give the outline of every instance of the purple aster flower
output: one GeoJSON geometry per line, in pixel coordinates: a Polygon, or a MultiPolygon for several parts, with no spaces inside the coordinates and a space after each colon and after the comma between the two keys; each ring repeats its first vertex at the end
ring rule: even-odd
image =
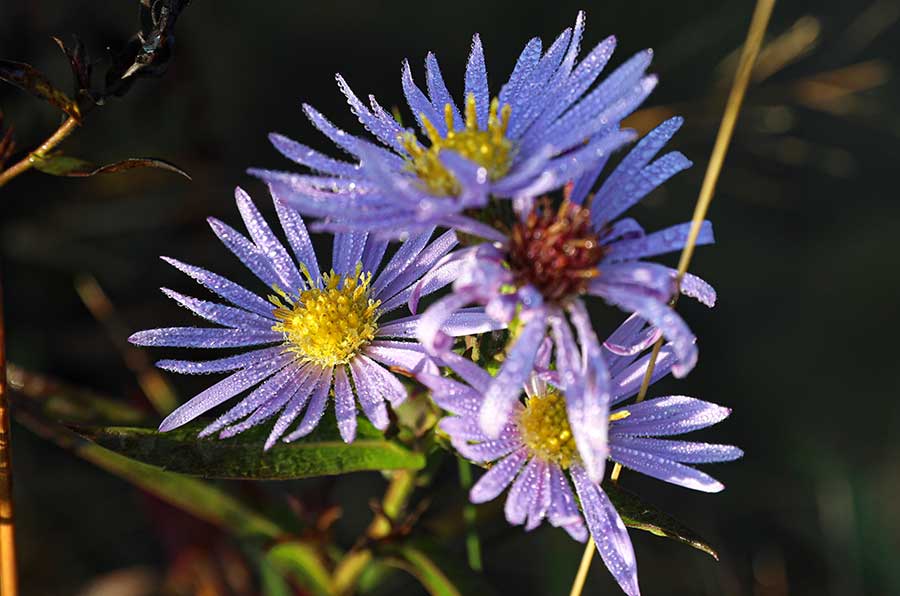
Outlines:
{"type": "MultiPolygon", "coordinates": [[[[500,323],[519,322],[517,334],[501,369],[486,392],[481,415],[481,427],[488,436],[497,436],[533,367],[538,348],[550,328],[559,354],[576,353],[580,343],[589,361],[591,382],[584,387],[585,394],[570,406],[569,415],[577,419],[576,410],[580,410],[585,422],[583,432],[576,429],[576,441],[586,450],[589,441],[602,442],[602,437],[590,439],[600,426],[598,403],[609,401],[610,377],[582,298],[587,295],[597,296],[627,312],[638,314],[670,341],[675,358],[671,370],[679,377],[688,373],[697,361],[696,339],[682,318],[667,304],[676,291],[676,270],[642,259],[682,249],[690,224],[681,224],[648,235],[634,219],[618,217],[652,190],[691,163],[677,151],[651,161],[683,121],[674,117],[653,130],[618,164],[589,201],[588,194],[604,168],[602,163],[573,183],[560,206],[552,209],[549,200],[517,202],[518,218],[500,240],[455,251],[437,264],[433,275],[440,277],[450,270],[454,276],[453,293],[435,302],[426,312],[419,329],[419,339],[434,354],[444,354],[453,344],[439,329],[455,313],[471,304],[485,304],[487,313],[500,323]]],[[[702,280],[688,273],[679,284],[680,291],[711,307],[715,302],[715,291],[702,280]]],[[[697,244],[713,242],[711,225],[705,221],[697,244]]],[[[587,463],[591,477],[598,480],[600,471],[587,463]]],[[[412,293],[410,305],[415,313],[418,293],[412,293]]],[[[575,391],[567,391],[568,399],[575,400],[575,391]]]]}
{"type": "Polygon", "coordinates": [[[301,174],[256,169],[249,171],[274,186],[303,214],[327,219],[331,229],[390,230],[442,225],[493,238],[496,232],[471,217],[471,210],[486,206],[489,198],[528,198],[558,187],[595,168],[615,150],[634,138],[633,131],[621,130],[618,123],[640,105],[656,85],[657,77],[645,74],[652,58],[652,50],[640,51],[598,84],[594,85],[617,45],[614,36],[601,41],[579,63],[578,58],[585,21],[584,13],[578,14],[574,28],[563,31],[544,53],[540,39],[534,38],[525,46],[511,74],[493,100],[490,95],[484,55],[479,35],[475,35],[465,74],[464,102],[459,106],[448,91],[435,56],[429,52],[425,62],[427,95],[416,85],[408,62],[403,63],[401,82],[409,106],[426,141],[401,125],[370,95],[368,105],[355,95],[343,77],[337,74],[338,85],[362,125],[378,140],[377,144],[340,130],[308,104],[303,108],[315,127],[352,157],[352,162],[334,159],[275,133],[269,138],[281,153],[313,173],[301,174]]]}
{"type": "MultiPolygon", "coordinates": [[[[733,446],[662,439],[656,437],[676,435],[713,425],[727,417],[731,410],[694,398],[679,396],[661,397],[611,411],[603,404],[605,444],[588,455],[575,443],[575,426],[568,413],[568,390],[588,381],[582,378],[592,373],[579,362],[570,362],[573,355],[557,353],[557,371],[549,370],[550,342],[546,339],[538,350],[537,365],[524,386],[525,402],[517,399],[497,437],[486,436],[479,424],[479,411],[493,380],[487,373],[456,355],[451,356],[465,383],[424,373],[420,377],[431,389],[436,403],[451,414],[440,421],[440,428],[448,434],[455,449],[465,458],[490,468],[470,490],[470,500],[477,504],[494,499],[511,486],[504,505],[507,521],[531,531],[545,519],[552,525],[564,529],[575,539],[584,543],[590,531],[604,562],[627,595],[639,594],[635,556],[625,525],[598,481],[588,473],[585,456],[618,462],[624,466],[665,481],[705,492],[719,492],[724,485],[687,464],[729,461],[742,456],[741,450],[733,446]]],[[[653,333],[642,330],[644,322],[633,316],[604,343],[603,357],[609,359],[613,404],[626,400],[638,391],[650,356],[638,357],[653,333]]],[[[671,343],[662,349],[653,377],[654,381],[668,374],[674,361],[671,343]]]]}
{"type": "MultiPolygon", "coordinates": [[[[205,361],[165,360],[158,362],[160,368],[186,374],[231,373],[171,413],[160,425],[160,431],[172,430],[248,390],[238,403],[201,431],[201,437],[218,432],[220,438],[234,436],[279,414],[264,448],[271,448],[305,410],[298,426],[283,439],[289,442],[311,433],[324,414],[330,393],[334,396],[337,424],[344,442],[352,442],[356,432],[357,399],[367,418],[380,430],[389,425],[385,400],[396,406],[404,401],[408,392],[390,370],[391,366],[419,373],[438,370],[415,338],[418,315],[384,320],[394,311],[404,305],[420,278],[457,243],[454,232],[447,232],[430,242],[433,228],[409,237],[382,267],[388,242],[363,232],[337,234],[334,240],[331,272],[322,272],[302,218],[273,195],[275,208],[294,257],[276,237],[247,194],[239,187],[235,194],[240,213],[249,233],[249,238],[214,217],[208,222],[222,243],[269,288],[268,300],[210,271],[169,258],[163,259],[230,304],[222,304],[191,297],[163,288],[164,293],[189,310],[220,327],[179,327],[136,332],[129,340],[137,345],[202,348],[254,348],[243,353],[205,361]]],[[[443,331],[451,335],[465,335],[490,329],[492,325],[484,314],[472,309],[459,312],[443,331]]],[[[432,292],[447,284],[451,278],[431,277],[425,292],[432,292]]]]}

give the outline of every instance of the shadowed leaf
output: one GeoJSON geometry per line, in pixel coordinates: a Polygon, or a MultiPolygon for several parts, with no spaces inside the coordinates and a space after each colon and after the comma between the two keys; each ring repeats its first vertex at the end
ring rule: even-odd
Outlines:
{"type": "Polygon", "coordinates": [[[290,444],[280,443],[268,452],[263,452],[263,447],[270,430],[265,424],[228,439],[207,438],[201,439],[196,436],[205,425],[193,424],[165,433],[146,428],[124,427],[80,428],[76,431],[106,448],[141,461],[182,473],[210,478],[257,479],[289,479],[341,474],[349,472],[400,469],[421,469],[425,464],[425,455],[411,451],[397,442],[388,440],[364,418],[358,421],[357,439],[349,445],[341,441],[333,414],[328,413],[311,434],[290,444]]]}
{"type": "Polygon", "coordinates": [[[604,483],[603,488],[621,516],[626,526],[650,532],[658,536],[670,538],[693,547],[708,554],[718,561],[718,554],[702,537],[671,516],[644,502],[636,495],[612,483],[604,483]]]}
{"type": "Polygon", "coordinates": [[[62,91],[53,86],[47,78],[39,71],[28,64],[5,60],[0,60],[0,80],[4,80],[40,98],[45,100],[77,120],[81,120],[81,114],[78,105],[62,91]]]}
{"type": "Polygon", "coordinates": [[[138,168],[156,168],[176,173],[190,180],[192,179],[184,170],[164,160],[153,158],[130,158],[110,164],[99,166],[85,160],[60,154],[56,154],[41,158],[35,157],[34,168],[49,175],[68,177],[87,177],[99,174],[110,174],[138,168]]]}
{"type": "Polygon", "coordinates": [[[1,109],[0,111],[0,169],[4,168],[6,162],[11,156],[16,146],[12,135],[13,131],[12,127],[7,128],[5,132],[3,130],[3,114],[1,109]]]}
{"type": "Polygon", "coordinates": [[[51,37],[65,55],[69,62],[73,74],[74,82],[74,89],[77,96],[81,92],[90,90],[92,68],[83,43],[77,36],[73,35],[73,43],[72,47],[67,47],[62,40],[54,36],[51,37]]]}

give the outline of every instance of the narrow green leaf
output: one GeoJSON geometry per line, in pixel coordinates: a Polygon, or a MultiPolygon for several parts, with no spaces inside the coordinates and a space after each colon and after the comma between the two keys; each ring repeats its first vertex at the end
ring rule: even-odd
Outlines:
{"type": "Polygon", "coordinates": [[[612,483],[607,482],[602,486],[605,491],[621,516],[626,526],[650,532],[658,536],[665,537],[681,542],[708,554],[718,561],[718,554],[706,541],[695,532],[671,516],[646,503],[636,495],[612,483]]]}
{"type": "Polygon", "coordinates": [[[97,165],[82,159],[56,153],[43,157],[34,156],[34,168],[44,173],[56,176],[69,177],[88,177],[100,174],[110,174],[138,168],[156,168],[176,173],[190,180],[192,179],[186,172],[177,166],[164,160],[153,158],[130,158],[102,166],[97,165]]]}
{"type": "Polygon", "coordinates": [[[302,478],[362,471],[401,469],[422,469],[425,464],[425,455],[411,451],[399,443],[384,438],[380,432],[364,419],[359,419],[357,439],[349,445],[340,439],[334,415],[325,416],[313,434],[289,444],[280,443],[266,453],[262,449],[271,428],[265,424],[229,439],[207,438],[201,439],[196,436],[204,424],[193,424],[165,433],[146,428],[126,427],[81,428],[76,431],[104,447],[137,460],[177,472],[209,478],[262,479],[278,480],[302,478]]]}
{"type": "Polygon", "coordinates": [[[457,588],[443,571],[423,550],[410,546],[400,548],[399,553],[404,561],[399,566],[415,576],[431,596],[462,596],[462,592],[457,588]]]}
{"type": "Polygon", "coordinates": [[[218,487],[198,479],[166,471],[158,467],[130,459],[88,441],[65,428],[28,411],[27,406],[15,409],[17,420],[39,435],[74,453],[78,456],[187,512],[243,538],[270,540],[280,537],[283,533],[276,523],[250,508],[218,487]]]}
{"type": "Polygon", "coordinates": [[[471,570],[457,558],[446,553],[437,545],[429,541],[418,540],[398,546],[394,552],[397,556],[384,559],[386,564],[400,568],[415,576],[431,596],[459,596],[473,594],[481,596],[491,596],[497,593],[486,581],[483,576],[471,570]]]}
{"type": "Polygon", "coordinates": [[[371,560],[360,574],[356,585],[357,593],[362,595],[381,594],[390,593],[392,584],[397,583],[399,577],[403,582],[401,571],[395,567],[390,566],[381,560],[371,560]]]}
{"type": "Polygon", "coordinates": [[[262,596],[292,596],[292,590],[286,579],[275,569],[273,565],[264,559],[256,561],[260,580],[262,596]]]}
{"type": "Polygon", "coordinates": [[[62,91],[53,86],[44,74],[28,64],[5,60],[0,60],[0,79],[8,82],[50,103],[78,121],[80,121],[81,117],[79,106],[62,91]]]}
{"type": "Polygon", "coordinates": [[[299,542],[286,542],[274,546],[265,556],[266,562],[282,576],[289,580],[295,585],[316,596],[330,596],[333,592],[330,575],[319,555],[312,546],[299,542]]]}

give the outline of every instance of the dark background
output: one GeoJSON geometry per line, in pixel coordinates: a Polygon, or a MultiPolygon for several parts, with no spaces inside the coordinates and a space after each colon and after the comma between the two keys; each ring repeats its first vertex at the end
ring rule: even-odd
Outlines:
{"type": "MultiPolygon", "coordinates": [[[[900,162],[900,94],[894,72],[900,53],[897,0],[782,2],[777,6],[769,37],[778,37],[749,96],[711,212],[719,244],[699,250],[691,269],[716,285],[721,300],[712,312],[682,300],[681,309],[700,338],[701,364],[686,380],[655,390],[689,394],[735,408],[731,419],[706,436],[745,448],[744,460],[712,470],[729,488],[719,495],[698,494],[626,473],[622,482],[699,530],[720,551],[720,563],[686,547],[633,530],[645,594],[900,594],[900,465],[900,412],[897,377],[898,218],[897,173],[900,162]]],[[[670,113],[683,113],[688,121],[673,144],[696,164],[633,211],[650,229],[689,219],[714,137],[735,58],[752,10],[752,1],[472,2],[222,2],[195,0],[177,23],[177,55],[165,78],[140,82],[126,98],[96,110],[63,147],[68,153],[102,163],[130,156],[162,156],[190,172],[193,182],[152,169],[76,181],[29,172],[0,190],[0,237],[10,359],[21,366],[134,402],[141,393],[113,343],[79,300],[72,281],[80,274],[95,274],[131,331],[191,320],[155,289],[163,285],[190,292],[193,284],[155,257],[165,254],[245,279],[205,225],[208,214],[238,225],[231,192],[240,183],[265,204],[262,186],[243,173],[246,166],[290,167],[265,140],[273,129],[332,151],[301,114],[300,101],[310,101],[343,128],[361,130],[334,84],[333,73],[342,72],[358,94],[374,92],[384,106],[401,105],[400,62],[408,56],[423,87],[425,52],[436,50],[452,93],[459,95],[472,32],[481,32],[495,94],[525,42],[537,34],[548,44],[584,7],[588,12],[586,48],[613,32],[620,38],[614,64],[642,47],[652,46],[661,83],[633,124],[644,131],[670,113]]],[[[235,550],[227,539],[14,425],[13,429],[15,486],[23,594],[140,594],[125,585],[143,586],[185,570],[205,554],[235,550]]],[[[68,89],[69,68],[48,36],[77,33],[98,58],[107,47],[118,48],[137,27],[137,2],[5,0],[0,5],[0,57],[32,63],[68,89]]],[[[486,576],[504,593],[567,594],[583,548],[548,526],[529,534],[497,522],[485,529],[486,576]]],[[[345,509],[337,534],[347,547],[383,483],[374,473],[328,483],[310,482],[268,487],[312,499],[326,493],[345,509]]],[[[0,86],[0,106],[22,149],[34,147],[59,124],[58,112],[10,86],[0,86]]],[[[617,590],[597,558],[585,594],[614,594],[617,590]]],[[[611,329],[618,315],[597,306],[600,335],[611,329]]],[[[180,377],[173,380],[183,399],[200,386],[180,377]]],[[[414,583],[400,581],[398,593],[418,593],[414,583]]]]}

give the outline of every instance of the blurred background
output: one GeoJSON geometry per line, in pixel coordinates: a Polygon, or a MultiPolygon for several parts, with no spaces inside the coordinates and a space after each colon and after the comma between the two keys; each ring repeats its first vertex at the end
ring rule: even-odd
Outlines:
{"type": "MultiPolygon", "coordinates": [[[[900,206],[896,183],[900,152],[900,91],[894,69],[900,59],[900,0],[781,0],[776,10],[710,214],[719,244],[699,250],[691,269],[717,286],[720,303],[711,311],[682,300],[679,307],[700,338],[701,363],[687,379],[652,390],[696,396],[735,408],[730,420],[705,437],[745,448],[744,460],[710,470],[728,486],[718,496],[694,493],[626,473],[622,483],[700,532],[721,554],[718,563],[697,550],[632,530],[645,594],[838,595],[900,593],[900,415],[896,355],[900,206]]],[[[207,215],[238,225],[232,189],[241,184],[265,206],[264,187],[243,172],[247,166],[290,168],[265,137],[276,130],[322,150],[334,151],[301,115],[301,101],[312,103],[345,130],[361,131],[333,81],[342,72],[358,94],[374,93],[385,106],[401,105],[400,64],[408,56],[423,86],[425,52],[435,50],[452,93],[459,95],[472,33],[481,33],[493,92],[497,92],[527,39],[539,34],[547,45],[584,8],[589,16],[584,48],[613,33],[620,39],[614,65],[641,48],[652,45],[661,85],[629,123],[644,132],[672,113],[688,118],[673,144],[696,163],[632,211],[650,229],[689,220],[754,3],[739,1],[475,2],[222,2],[194,0],[177,21],[177,53],[164,78],[138,82],[128,96],[96,110],[62,147],[66,152],[101,164],[132,156],[163,157],[191,173],[192,181],[156,169],[70,180],[30,171],[0,190],[0,242],[10,361],[24,369],[147,407],[134,372],[141,359],[125,361],[118,342],[135,329],[190,322],[190,316],[159,293],[158,286],[192,291],[192,283],[156,258],[167,254],[245,281],[247,275],[207,229],[207,215]],[[97,287],[93,276],[113,305],[121,326],[105,321],[97,287]]],[[[253,594],[254,579],[241,546],[218,530],[152,498],[13,423],[14,469],[22,588],[25,595],[253,594]]],[[[137,1],[4,0],[0,5],[0,57],[30,63],[67,90],[71,73],[50,36],[78,35],[97,59],[122,46],[139,25],[137,1]]],[[[550,526],[527,534],[495,518],[482,528],[486,579],[503,594],[568,594],[583,548],[550,526]]],[[[384,488],[377,473],[334,479],[235,487],[251,497],[278,491],[304,516],[342,512],[332,529],[346,548],[371,516],[367,502],[384,488]]],[[[59,112],[9,85],[0,85],[0,108],[21,150],[36,146],[59,125],[59,112]]],[[[619,593],[598,558],[585,594],[619,593]]],[[[172,378],[174,390],[185,400],[208,379],[172,378]]],[[[600,306],[596,314],[601,337],[615,325],[620,315],[600,306]]],[[[391,593],[421,593],[416,583],[401,575],[391,593]]],[[[454,470],[446,470],[447,495],[462,502],[454,470]]]]}

